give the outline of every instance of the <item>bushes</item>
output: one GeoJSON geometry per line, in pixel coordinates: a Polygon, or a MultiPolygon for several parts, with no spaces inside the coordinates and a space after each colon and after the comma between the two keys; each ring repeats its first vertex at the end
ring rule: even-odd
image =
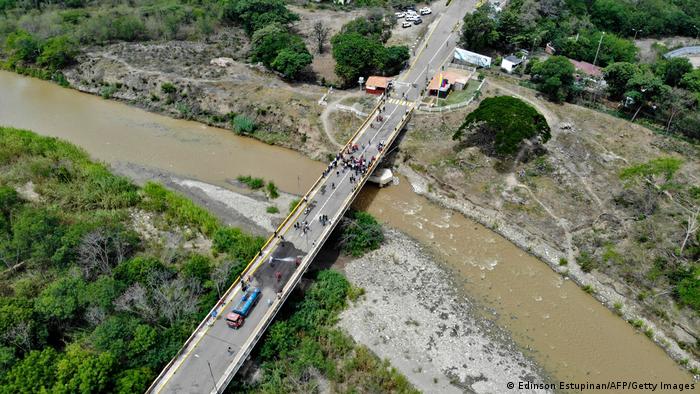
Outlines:
{"type": "Polygon", "coordinates": [[[251,236],[244,233],[239,229],[235,228],[219,228],[213,235],[213,250],[219,253],[227,253],[233,258],[239,261],[246,262],[250,261],[258,252],[265,242],[265,238],[251,236]]]}
{"type": "Polygon", "coordinates": [[[330,382],[332,387],[350,387],[359,392],[416,392],[402,375],[389,365],[388,361],[381,361],[365,347],[355,345],[350,337],[333,327],[340,312],[345,308],[350,285],[340,273],[329,270],[318,271],[314,281],[301,299],[290,299],[284,308],[292,313],[288,318],[278,317],[268,330],[260,346],[260,356],[262,360],[262,379],[250,389],[270,392],[289,392],[302,387],[315,387],[315,381],[309,381],[308,370],[319,370],[330,382]]]}
{"type": "Polygon", "coordinates": [[[271,181],[267,183],[267,193],[270,199],[275,199],[280,196],[279,195],[278,190],[275,184],[271,181]]]}
{"type": "Polygon", "coordinates": [[[238,175],[237,180],[242,183],[254,190],[264,187],[265,183],[264,179],[260,178],[252,178],[254,177],[247,175],[249,176],[239,176],[238,175]]]}
{"type": "Polygon", "coordinates": [[[343,226],[341,243],[344,251],[348,254],[356,257],[360,256],[369,251],[378,249],[384,238],[383,232],[380,224],[368,213],[359,211],[355,211],[348,215],[348,223],[343,226]]]}
{"type": "Polygon", "coordinates": [[[62,35],[47,39],[45,43],[42,46],[41,53],[37,59],[37,64],[43,67],[46,67],[52,70],[56,70],[61,69],[73,62],[78,52],[77,44],[70,38],[66,35],[62,35]]]}
{"type": "Polygon", "coordinates": [[[219,222],[213,215],[206,210],[198,206],[190,200],[166,189],[161,185],[149,181],[142,189],[143,197],[143,207],[147,210],[163,213],[170,222],[177,225],[190,226],[209,236],[213,234],[219,227],[219,222]]]}
{"type": "Polygon", "coordinates": [[[232,123],[234,131],[238,134],[251,134],[256,130],[256,125],[254,121],[247,117],[243,115],[237,115],[233,118],[232,123]]]}
{"type": "Polygon", "coordinates": [[[139,200],[139,189],[124,179],[110,174],[102,165],[90,162],[85,153],[74,146],[52,138],[40,137],[26,131],[0,128],[0,186],[0,203],[0,255],[4,264],[25,263],[18,275],[4,275],[0,280],[0,307],[0,387],[2,392],[89,392],[94,391],[143,392],[157,371],[174,355],[222,290],[242,271],[247,260],[258,251],[264,240],[244,234],[240,230],[222,228],[209,213],[159,185],[149,184],[142,190],[143,200],[139,200]],[[131,228],[132,207],[148,210],[153,219],[175,238],[183,233],[178,229],[162,225],[158,220],[192,226],[217,235],[216,247],[232,255],[237,262],[220,259],[215,265],[209,257],[193,254],[184,258],[178,253],[164,252],[156,242],[143,242],[131,228]],[[16,185],[24,185],[31,180],[41,198],[30,203],[22,200],[15,190],[16,185]],[[165,264],[151,255],[169,254],[165,264]]]}

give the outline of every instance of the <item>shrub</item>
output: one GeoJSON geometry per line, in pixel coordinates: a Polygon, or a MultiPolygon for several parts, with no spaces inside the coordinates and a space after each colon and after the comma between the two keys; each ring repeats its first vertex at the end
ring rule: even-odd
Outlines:
{"type": "Polygon", "coordinates": [[[267,187],[266,186],[268,196],[272,199],[275,199],[279,197],[279,193],[277,188],[275,184],[272,181],[268,182],[267,187]]]}
{"type": "Polygon", "coordinates": [[[111,98],[118,90],[117,86],[113,84],[109,84],[104,86],[100,89],[99,94],[102,98],[107,99],[111,98]]]}
{"type": "Polygon", "coordinates": [[[597,267],[597,263],[594,257],[589,253],[583,250],[576,259],[576,261],[584,272],[590,272],[597,267]]]}
{"type": "Polygon", "coordinates": [[[267,213],[274,214],[279,213],[279,209],[275,206],[268,206],[266,209],[267,213]]]}
{"type": "Polygon", "coordinates": [[[249,134],[254,132],[256,128],[255,122],[249,118],[243,115],[236,115],[232,122],[233,127],[234,131],[238,134],[249,134]]]}
{"type": "Polygon", "coordinates": [[[166,94],[172,94],[176,93],[177,89],[175,85],[169,82],[164,82],[161,86],[161,91],[166,94]]]}
{"type": "Polygon", "coordinates": [[[294,199],[289,203],[289,213],[293,212],[294,210],[300,202],[302,200],[298,198],[294,199]]]}
{"type": "Polygon", "coordinates": [[[251,176],[238,176],[237,179],[240,182],[246,185],[252,189],[255,190],[262,188],[265,184],[264,180],[261,178],[254,178],[251,176]]]}
{"type": "Polygon", "coordinates": [[[190,200],[166,189],[161,185],[149,181],[142,189],[144,196],[142,206],[148,210],[163,213],[173,224],[191,226],[206,235],[211,235],[219,226],[219,220],[206,210],[198,206],[190,200]]]}

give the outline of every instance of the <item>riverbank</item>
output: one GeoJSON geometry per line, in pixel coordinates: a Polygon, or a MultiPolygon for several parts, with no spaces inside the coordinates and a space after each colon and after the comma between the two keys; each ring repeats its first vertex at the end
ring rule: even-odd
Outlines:
{"type": "MultiPolygon", "coordinates": [[[[696,312],[677,303],[664,280],[664,268],[658,268],[657,248],[671,250],[683,226],[671,218],[684,215],[662,200],[654,200],[652,210],[642,213],[635,211],[638,197],[621,182],[620,174],[624,169],[660,156],[677,157],[683,164],[673,181],[697,185],[697,146],[652,133],[647,129],[613,117],[569,104],[558,106],[539,99],[534,92],[500,79],[486,82],[484,97],[506,94],[519,97],[537,108],[546,118],[552,130],[552,138],[545,146],[548,153],[527,163],[501,163],[472,147],[460,147],[450,136],[477,103],[466,109],[443,115],[439,120],[422,115],[415,118],[402,146],[400,170],[410,181],[415,192],[444,207],[459,212],[500,234],[523,250],[537,257],[562,277],[571,279],[581,288],[665,350],[672,359],[696,375],[700,370],[699,349],[697,345],[700,323],[696,312]],[[590,256],[592,268],[584,266],[582,256],[590,256]],[[645,241],[646,233],[653,241],[651,245],[645,241]]],[[[677,199],[681,192],[674,190],[677,199]]]]}
{"type": "MultiPolygon", "coordinates": [[[[356,342],[366,346],[382,359],[387,359],[417,388],[422,391],[459,392],[465,390],[480,393],[496,392],[508,382],[518,380],[543,381],[544,373],[533,361],[525,357],[506,332],[490,320],[482,316],[486,313],[464,295],[459,294],[448,270],[423,250],[419,243],[397,231],[385,228],[386,240],[380,249],[358,259],[338,257],[337,253],[322,251],[314,265],[329,266],[344,273],[353,285],[364,289],[364,294],[342,313],[338,326],[348,333],[356,342]]],[[[226,224],[237,226],[260,235],[269,235],[270,224],[281,220],[280,214],[267,214],[264,209],[270,203],[253,192],[237,192],[203,182],[178,177],[166,172],[128,163],[120,163],[112,166],[114,171],[137,182],[156,181],[192,199],[199,205],[205,207],[226,224]]],[[[280,197],[280,201],[291,201],[294,195],[286,194],[280,197]]],[[[334,249],[331,244],[323,249],[334,249]]]]}
{"type": "MultiPolygon", "coordinates": [[[[354,204],[358,209],[367,210],[382,222],[407,234],[435,254],[451,268],[459,272],[458,285],[469,297],[498,310],[498,325],[509,331],[520,347],[527,350],[553,376],[559,379],[606,381],[619,378],[687,381],[691,378],[658,347],[575,285],[501,236],[458,213],[440,206],[413,192],[403,179],[399,184],[380,190],[370,185],[364,188],[354,204]]],[[[282,190],[301,194],[314,182],[324,166],[293,151],[267,145],[252,139],[239,137],[230,132],[193,122],[177,120],[143,111],[109,100],[104,100],[42,81],[0,71],[0,120],[17,127],[34,129],[42,134],[63,138],[83,147],[95,158],[108,163],[133,162],[187,179],[194,179],[230,189],[230,179],[239,175],[252,175],[273,181],[282,190]]],[[[403,140],[401,152],[409,148],[403,140]]]]}
{"type": "Polygon", "coordinates": [[[491,320],[483,316],[496,314],[483,308],[456,290],[460,287],[454,280],[455,274],[441,264],[414,240],[395,230],[385,230],[385,241],[380,249],[345,264],[344,271],[350,282],[365,289],[365,294],[341,315],[339,326],[349,332],[354,339],[371,349],[380,357],[388,359],[422,392],[456,393],[461,392],[488,393],[505,392],[508,382],[546,382],[545,373],[515,345],[509,334],[491,320]]]}

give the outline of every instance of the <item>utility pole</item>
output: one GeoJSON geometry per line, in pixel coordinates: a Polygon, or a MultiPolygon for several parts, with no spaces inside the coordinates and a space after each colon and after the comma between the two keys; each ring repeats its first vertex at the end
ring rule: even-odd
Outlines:
{"type": "Polygon", "coordinates": [[[594,67],[596,64],[597,58],[599,53],[602,42],[603,37],[605,34],[605,32],[602,32],[596,52],[593,63],[594,67]]]}

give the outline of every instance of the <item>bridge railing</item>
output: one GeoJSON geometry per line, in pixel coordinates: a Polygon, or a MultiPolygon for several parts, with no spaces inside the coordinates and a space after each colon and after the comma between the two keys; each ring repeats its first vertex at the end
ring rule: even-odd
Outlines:
{"type": "MultiPolygon", "coordinates": [[[[238,369],[242,366],[255,345],[263,335],[286,300],[291,292],[296,286],[325,242],[339,222],[341,218],[349,208],[351,203],[357,196],[360,192],[363,186],[376,168],[381,160],[374,161],[367,171],[360,179],[357,185],[353,191],[346,199],[341,206],[342,208],[335,215],[331,221],[329,226],[323,232],[321,238],[314,248],[303,259],[298,269],[294,272],[292,276],[285,286],[281,297],[268,311],[263,319],[261,327],[256,328],[255,334],[242,352],[235,358],[231,367],[231,371],[227,373],[225,381],[217,387],[225,387],[230,383],[238,369]]],[[[414,109],[410,108],[403,116],[399,123],[386,140],[386,150],[391,145],[412,115],[414,109]]],[[[349,141],[346,147],[355,139],[356,133],[349,141]]]]}
{"type": "MultiPolygon", "coordinates": [[[[163,378],[178,360],[185,350],[190,346],[197,335],[212,319],[218,319],[222,314],[216,311],[225,304],[224,301],[230,296],[243,277],[247,276],[251,267],[258,259],[263,251],[275,240],[277,235],[295,214],[300,213],[300,207],[305,206],[311,198],[311,194],[322,180],[324,175],[320,175],[314,183],[304,195],[302,199],[280,224],[266,242],[232,283],[230,286],[195,329],[175,355],[161,371],[160,373],[148,388],[146,392],[153,392],[163,378]],[[215,318],[213,312],[217,312],[215,318]],[[303,203],[305,197],[307,202],[303,203]]],[[[383,94],[367,117],[344,146],[341,151],[345,151],[353,142],[357,136],[374,116],[378,109],[383,103],[386,96],[383,94]]],[[[180,366],[179,364],[173,374],[174,374],[180,366]]]]}

